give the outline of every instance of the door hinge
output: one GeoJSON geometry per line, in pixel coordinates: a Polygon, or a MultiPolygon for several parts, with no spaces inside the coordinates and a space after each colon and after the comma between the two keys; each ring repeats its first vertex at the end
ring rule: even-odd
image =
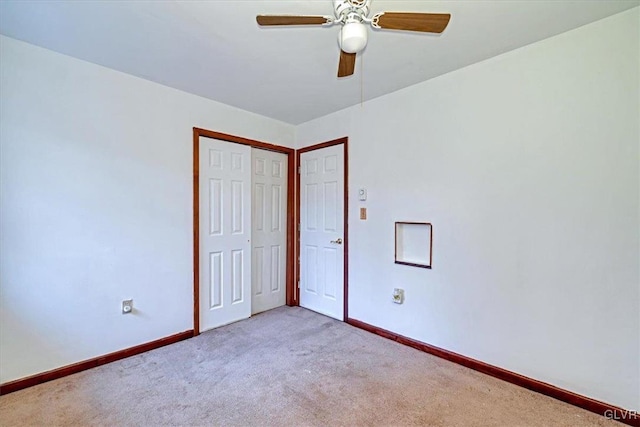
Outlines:
{"type": "Polygon", "coordinates": [[[298,284],[298,289],[300,289],[300,281],[298,281],[297,286],[298,284]]]}
{"type": "Polygon", "coordinates": [[[297,168],[298,171],[298,174],[301,174],[301,166],[298,166],[298,170],[297,168]]]}

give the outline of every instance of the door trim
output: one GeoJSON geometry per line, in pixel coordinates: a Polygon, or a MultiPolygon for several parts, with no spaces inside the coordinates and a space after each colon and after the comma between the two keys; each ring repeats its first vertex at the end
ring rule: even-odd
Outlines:
{"type": "MultiPolygon", "coordinates": [[[[344,236],[343,240],[344,246],[344,275],[343,280],[344,284],[343,307],[343,321],[346,322],[348,318],[348,244],[349,240],[348,235],[348,137],[344,137],[313,145],[296,150],[296,165],[300,165],[300,158],[302,153],[316,150],[337,145],[344,144],[344,236]]],[[[300,230],[298,226],[295,242],[297,262],[295,264],[295,273],[296,283],[300,283],[300,230]]],[[[300,222],[300,173],[296,173],[296,219],[300,222]]],[[[295,296],[295,305],[299,305],[299,289],[297,285],[294,290],[295,296]]]]}
{"type": "Polygon", "coordinates": [[[286,271],[286,305],[297,305],[294,286],[294,263],[295,251],[294,232],[295,220],[294,215],[295,211],[294,207],[295,157],[295,150],[291,148],[200,128],[194,127],[193,134],[193,256],[193,335],[196,336],[200,334],[199,304],[200,297],[199,266],[199,145],[200,137],[206,137],[244,145],[252,147],[286,154],[288,160],[287,183],[287,240],[286,271]]]}

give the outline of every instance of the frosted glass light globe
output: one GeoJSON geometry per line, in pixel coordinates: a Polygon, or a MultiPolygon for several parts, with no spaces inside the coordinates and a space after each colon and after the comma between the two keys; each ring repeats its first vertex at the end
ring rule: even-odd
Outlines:
{"type": "Polygon", "coordinates": [[[342,28],[339,37],[339,43],[342,50],[347,53],[357,53],[364,49],[367,43],[367,29],[365,25],[359,22],[351,22],[345,24],[342,28]]]}

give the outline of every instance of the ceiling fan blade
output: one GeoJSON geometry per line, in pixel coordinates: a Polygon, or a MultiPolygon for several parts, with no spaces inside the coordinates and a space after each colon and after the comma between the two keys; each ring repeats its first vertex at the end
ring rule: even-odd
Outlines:
{"type": "Polygon", "coordinates": [[[256,18],[257,23],[262,26],[289,25],[321,25],[331,22],[328,18],[323,16],[285,15],[258,15],[256,18]]]}
{"type": "Polygon", "coordinates": [[[377,25],[381,28],[388,29],[413,31],[435,33],[442,33],[447,26],[451,16],[450,14],[426,13],[413,13],[391,12],[385,12],[377,15],[377,25]]]}
{"type": "Polygon", "coordinates": [[[344,77],[349,76],[353,74],[355,69],[356,53],[348,53],[341,50],[340,53],[340,57],[338,69],[338,77],[344,77]]]}

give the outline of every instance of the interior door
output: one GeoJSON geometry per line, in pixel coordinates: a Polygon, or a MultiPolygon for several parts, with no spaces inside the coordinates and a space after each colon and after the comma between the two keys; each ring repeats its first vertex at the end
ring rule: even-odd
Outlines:
{"type": "Polygon", "coordinates": [[[252,148],[252,207],[252,314],[272,309],[284,305],[286,298],[287,220],[287,154],[252,148]]]}
{"type": "Polygon", "coordinates": [[[200,330],[202,331],[250,317],[251,313],[251,174],[251,147],[210,138],[200,137],[199,192],[200,204],[199,208],[200,306],[200,330]]]}
{"type": "Polygon", "coordinates": [[[301,153],[300,158],[300,306],[340,320],[344,320],[344,217],[345,213],[344,198],[344,143],[301,153]]]}

